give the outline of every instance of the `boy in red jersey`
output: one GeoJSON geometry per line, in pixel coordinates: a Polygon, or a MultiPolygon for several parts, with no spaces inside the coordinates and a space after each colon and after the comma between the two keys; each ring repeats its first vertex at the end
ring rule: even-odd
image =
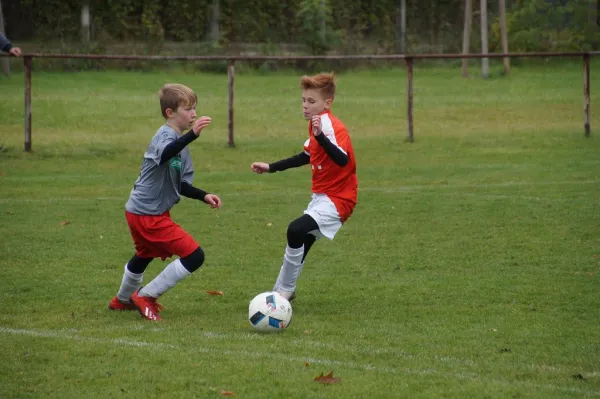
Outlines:
{"type": "Polygon", "coordinates": [[[255,162],[251,165],[253,171],[259,174],[266,172],[271,173],[310,164],[312,171],[312,199],[303,215],[290,223],[287,232],[287,244],[280,272],[273,289],[290,301],[295,297],[296,282],[303,267],[306,256],[316,239],[324,236],[332,240],[337,232],[352,213],[357,201],[357,189],[356,162],[350,137],[343,123],[332,114],[330,110],[334,99],[336,86],[334,74],[322,73],[312,76],[302,76],[301,81],[303,113],[305,119],[309,121],[308,128],[309,139],[305,142],[303,151],[296,155],[273,163],[255,162]]]}

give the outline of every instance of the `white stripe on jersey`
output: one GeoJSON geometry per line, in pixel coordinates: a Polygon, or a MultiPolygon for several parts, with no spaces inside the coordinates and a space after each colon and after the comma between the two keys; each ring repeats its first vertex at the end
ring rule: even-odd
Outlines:
{"type": "Polygon", "coordinates": [[[337,147],[346,155],[347,155],[346,151],[345,151],[339,146],[338,146],[331,120],[328,114],[326,113],[322,115],[321,114],[321,119],[322,131],[331,142],[337,147]]]}

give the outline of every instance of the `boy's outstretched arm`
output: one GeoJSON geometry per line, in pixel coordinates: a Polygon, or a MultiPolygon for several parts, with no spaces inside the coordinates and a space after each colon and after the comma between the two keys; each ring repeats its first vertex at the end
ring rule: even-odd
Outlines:
{"type": "Polygon", "coordinates": [[[221,201],[219,197],[213,194],[208,193],[201,189],[197,188],[186,182],[182,181],[181,185],[180,194],[188,198],[200,200],[208,204],[213,208],[220,208],[221,204],[221,201]]]}
{"type": "Polygon", "coordinates": [[[273,173],[279,171],[283,171],[287,169],[292,168],[299,167],[310,163],[310,156],[304,152],[285,159],[269,164],[261,162],[256,162],[251,165],[252,170],[257,173],[261,174],[265,172],[273,173]]]}

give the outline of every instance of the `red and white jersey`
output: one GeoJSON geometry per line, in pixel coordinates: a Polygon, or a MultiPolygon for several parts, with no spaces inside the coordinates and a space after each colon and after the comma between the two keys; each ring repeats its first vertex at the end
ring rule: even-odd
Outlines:
{"type": "Polygon", "coordinates": [[[322,133],[335,145],[348,155],[348,164],[342,167],[336,164],[328,155],[312,134],[310,120],[308,124],[309,139],[304,144],[304,152],[310,156],[310,163],[312,171],[312,192],[318,194],[326,194],[334,204],[343,222],[345,222],[352,213],[357,201],[357,189],[358,183],[356,173],[356,162],[350,137],[344,124],[327,110],[321,114],[322,133]]]}

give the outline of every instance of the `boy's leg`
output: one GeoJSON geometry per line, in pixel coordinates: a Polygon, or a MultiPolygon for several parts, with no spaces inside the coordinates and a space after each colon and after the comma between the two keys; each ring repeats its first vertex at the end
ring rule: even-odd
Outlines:
{"type": "Polygon", "coordinates": [[[180,258],[168,264],[166,268],[147,285],[131,295],[131,301],[142,315],[148,320],[160,320],[158,313],[162,307],[157,303],[156,299],[202,265],[204,261],[204,252],[193,238],[171,219],[168,211],[160,215],[150,215],[140,216],[127,213],[128,222],[136,245],[136,252],[138,256],[159,257],[163,260],[177,254],[180,258]]]}
{"type": "Polygon", "coordinates": [[[142,316],[149,320],[162,320],[158,313],[163,308],[156,301],[157,298],[176,285],[179,281],[188,276],[202,265],[205,257],[204,252],[199,246],[197,249],[187,256],[173,261],[157,276],[147,285],[138,291],[133,293],[131,300],[142,316]]]}
{"type": "Polygon", "coordinates": [[[142,286],[143,274],[145,270],[153,258],[142,258],[134,255],[125,266],[122,281],[118,293],[112,300],[109,305],[109,309],[114,310],[132,310],[136,308],[130,303],[130,296],[142,286]]]}
{"type": "Polygon", "coordinates": [[[304,238],[304,251],[302,260],[302,264],[304,264],[306,257],[312,246],[316,241],[317,237],[315,235],[311,234],[307,234],[304,238]]]}
{"type": "Polygon", "coordinates": [[[177,259],[168,264],[166,268],[148,284],[141,289],[138,293],[139,296],[144,296],[157,298],[177,284],[177,282],[188,276],[197,269],[204,263],[205,255],[203,249],[199,247],[189,255],[185,257],[177,259]]]}
{"type": "Polygon", "coordinates": [[[293,298],[297,280],[302,269],[305,257],[316,238],[310,234],[311,231],[318,230],[318,223],[309,215],[305,214],[290,223],[287,232],[287,244],[284,255],[283,263],[273,290],[279,292],[287,299],[293,298]],[[309,239],[310,235],[315,239],[309,239]]]}

